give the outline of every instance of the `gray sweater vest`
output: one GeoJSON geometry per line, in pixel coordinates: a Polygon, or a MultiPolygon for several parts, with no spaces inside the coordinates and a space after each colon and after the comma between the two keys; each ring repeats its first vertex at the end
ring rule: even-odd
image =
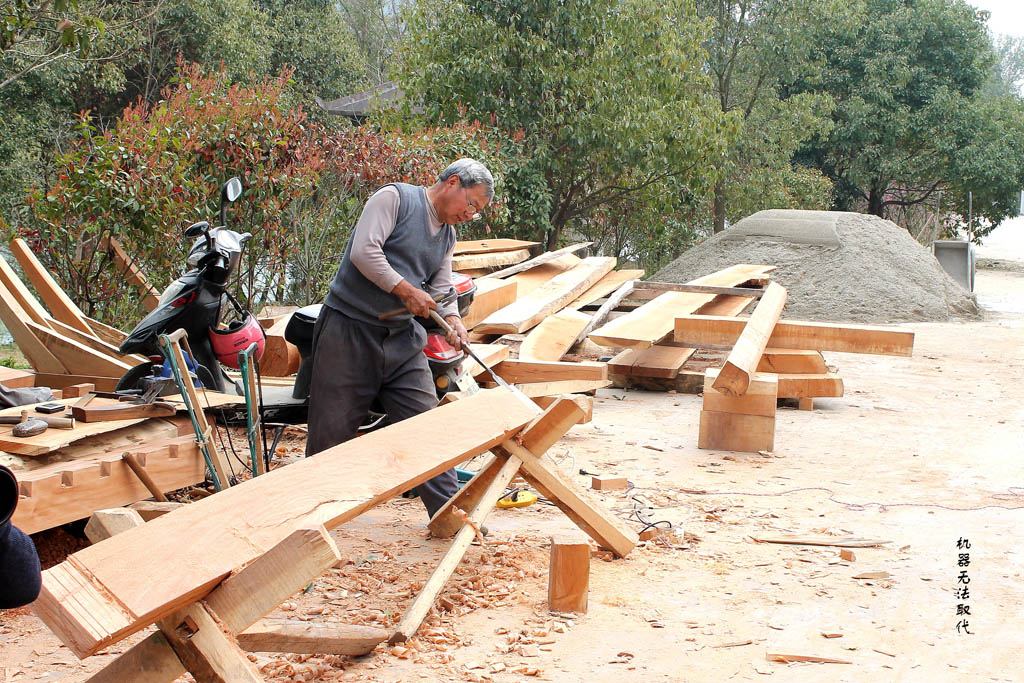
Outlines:
{"type": "MultiPolygon", "coordinates": [[[[383,244],[383,252],[390,266],[407,281],[417,287],[423,288],[440,268],[444,258],[455,242],[455,230],[450,226],[444,224],[436,236],[430,235],[428,201],[425,188],[403,183],[392,183],[399,193],[399,208],[394,230],[383,244]]],[[[385,327],[404,327],[412,317],[409,313],[384,321],[379,320],[378,316],[390,310],[405,306],[400,298],[381,289],[365,277],[351,261],[352,238],[351,238],[325,301],[326,305],[354,319],[385,327]]]]}

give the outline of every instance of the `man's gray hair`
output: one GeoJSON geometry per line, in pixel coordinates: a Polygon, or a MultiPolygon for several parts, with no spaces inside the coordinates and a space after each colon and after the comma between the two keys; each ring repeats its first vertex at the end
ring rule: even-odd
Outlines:
{"type": "Polygon", "coordinates": [[[488,199],[493,198],[494,190],[494,183],[492,175],[483,164],[471,158],[460,158],[448,166],[439,176],[439,181],[443,182],[454,175],[459,177],[461,187],[473,187],[481,184],[486,187],[486,195],[488,199]]]}

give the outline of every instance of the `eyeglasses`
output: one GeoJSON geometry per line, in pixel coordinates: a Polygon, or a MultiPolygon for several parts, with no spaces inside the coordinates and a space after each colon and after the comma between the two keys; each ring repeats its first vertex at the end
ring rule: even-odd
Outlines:
{"type": "Polygon", "coordinates": [[[465,198],[468,208],[472,211],[472,215],[470,220],[477,220],[481,217],[480,210],[469,200],[468,193],[468,187],[461,188],[465,191],[465,198]]]}

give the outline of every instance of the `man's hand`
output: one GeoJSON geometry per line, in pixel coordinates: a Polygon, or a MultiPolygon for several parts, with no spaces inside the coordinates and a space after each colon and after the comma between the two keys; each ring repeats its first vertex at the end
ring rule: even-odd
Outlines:
{"type": "Polygon", "coordinates": [[[403,279],[391,292],[401,299],[409,312],[416,316],[423,317],[429,317],[429,311],[437,309],[437,304],[427,292],[412,285],[403,279]]]}
{"type": "Polygon", "coordinates": [[[469,342],[468,333],[462,322],[461,318],[457,315],[452,314],[445,317],[446,323],[447,321],[453,331],[446,336],[447,342],[455,348],[460,349],[464,347],[468,347],[469,342]]]}

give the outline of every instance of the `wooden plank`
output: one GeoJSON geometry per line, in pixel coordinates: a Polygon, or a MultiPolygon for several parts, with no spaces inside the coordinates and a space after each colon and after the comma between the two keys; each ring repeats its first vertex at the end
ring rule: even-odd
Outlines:
{"type": "Polygon", "coordinates": [[[92,318],[87,318],[87,322],[98,338],[114,346],[120,346],[127,337],[127,334],[118,329],[96,320],[92,318]]]}
{"type": "Polygon", "coordinates": [[[517,389],[525,396],[531,398],[567,394],[591,392],[611,385],[611,380],[561,380],[563,381],[537,382],[516,385],[517,389]]]}
{"type": "Polygon", "coordinates": [[[633,291],[634,281],[628,281],[624,283],[607,298],[593,315],[590,321],[579,334],[576,339],[576,343],[580,343],[589,336],[591,332],[605,321],[613,310],[620,305],[623,300],[633,291]]]}
{"type": "Polygon", "coordinates": [[[747,389],[769,339],[780,317],[787,298],[787,290],[777,283],[772,282],[768,286],[732,348],[723,367],[716,377],[714,387],[718,391],[733,397],[742,396],[747,389]]]}
{"type": "Polygon", "coordinates": [[[22,306],[5,286],[0,288],[0,318],[21,352],[36,372],[53,373],[59,374],[68,372],[66,368],[32,331],[27,325],[32,321],[32,317],[22,306]]]}
{"type": "Polygon", "coordinates": [[[466,524],[459,530],[450,546],[434,571],[404,615],[388,642],[393,644],[406,641],[416,632],[450,577],[463,558],[471,543],[477,537],[479,528],[504,492],[509,483],[516,474],[521,463],[516,456],[504,457],[502,465],[480,496],[479,500],[466,517],[466,524]]]}
{"type": "Polygon", "coordinates": [[[331,623],[325,624],[288,619],[263,619],[237,635],[237,641],[244,650],[252,652],[276,652],[302,654],[330,654],[356,656],[368,654],[380,643],[388,639],[390,633],[386,630],[369,626],[331,623]]]}
{"type": "Polygon", "coordinates": [[[455,247],[454,254],[458,255],[463,254],[472,254],[514,250],[521,249],[528,249],[541,244],[538,242],[526,241],[514,239],[507,239],[500,238],[494,239],[468,241],[457,241],[455,247]]]}
{"type": "Polygon", "coordinates": [[[764,293],[764,289],[749,287],[723,287],[693,284],[683,284],[646,281],[638,285],[638,289],[660,292],[671,291],[747,297],[752,298],[760,298],[764,293]]]}
{"type": "Polygon", "coordinates": [[[122,354],[117,346],[106,342],[99,338],[82,332],[57,320],[51,318],[46,320],[46,325],[56,332],[82,344],[101,354],[120,360],[131,366],[135,366],[144,362],[148,362],[148,358],[135,354],[122,354]]]}
{"type": "Polygon", "coordinates": [[[73,385],[85,383],[92,383],[98,391],[114,391],[119,378],[59,373],[58,374],[38,372],[35,375],[35,387],[49,387],[55,389],[61,389],[73,385]]]}
{"type": "Polygon", "coordinates": [[[777,349],[769,347],[765,351],[758,365],[757,371],[790,374],[823,374],[829,372],[824,360],[820,351],[777,349]]]}
{"type": "Polygon", "coordinates": [[[36,605],[40,617],[79,657],[87,656],[202,597],[228,573],[254,559],[302,524],[321,523],[332,529],[375,506],[508,439],[540,411],[513,391],[499,390],[482,392],[363,436],[225,490],[100,544],[75,553],[65,563],[43,573],[43,592],[36,605]],[[81,609],[98,602],[113,605],[107,609],[81,609]],[[152,550],[164,547],[176,548],[173,557],[152,550]],[[132,564],[133,572],[123,572],[126,561],[132,564]]]}
{"type": "Polygon", "coordinates": [[[534,361],[558,361],[576,342],[578,336],[592,319],[590,315],[572,310],[564,310],[545,319],[527,334],[519,349],[519,359],[534,361]]]}
{"type": "Polygon", "coordinates": [[[734,397],[718,391],[712,386],[721,373],[719,368],[708,368],[705,373],[705,381],[702,410],[771,417],[776,415],[778,392],[778,381],[776,375],[759,373],[754,375],[750,382],[747,390],[742,396],[734,397]]]}
{"type": "Polygon", "coordinates": [[[20,388],[33,387],[35,382],[35,373],[27,370],[11,368],[0,366],[0,382],[9,389],[20,388]]]}
{"type": "Polygon", "coordinates": [[[629,348],[624,352],[632,355],[618,360],[623,366],[626,362],[631,361],[628,374],[636,377],[674,378],[678,373],[680,369],[696,350],[686,347],[674,347],[656,345],[637,351],[629,348]]]}
{"type": "Polygon", "coordinates": [[[761,451],[772,451],[774,447],[774,438],[775,418],[771,417],[702,410],[700,416],[698,448],[710,450],[722,450],[755,453],[761,451]]]}
{"type": "Polygon", "coordinates": [[[553,251],[546,252],[532,259],[489,274],[484,276],[486,278],[503,278],[526,271],[541,265],[549,263],[565,255],[572,254],[585,248],[591,245],[593,242],[583,242],[553,251]]]}
{"type": "MultiPolygon", "coordinates": [[[[243,631],[284,600],[341,559],[336,546],[328,533],[322,528],[299,528],[236,574],[229,577],[207,596],[206,603],[230,632],[243,631]]],[[[92,683],[168,683],[185,673],[185,668],[160,632],[149,635],[88,680],[92,683]]]]}
{"type": "MultiPolygon", "coordinates": [[[[524,297],[538,287],[549,281],[559,274],[571,269],[583,261],[582,259],[574,254],[565,254],[557,259],[512,276],[507,279],[516,283],[517,287],[517,297],[524,297]]],[[[482,280],[477,279],[478,286],[482,280]]]]}
{"type": "Polygon", "coordinates": [[[125,251],[117,239],[107,234],[100,241],[100,247],[110,256],[118,270],[126,280],[136,286],[140,293],[143,305],[147,311],[152,311],[157,307],[160,293],[150,284],[145,276],[137,266],[134,261],[125,251]]]}
{"type": "Polygon", "coordinates": [[[608,296],[617,290],[625,283],[638,280],[645,274],[645,270],[614,270],[607,274],[593,286],[565,307],[574,311],[591,303],[608,296]]]}
{"type": "Polygon", "coordinates": [[[223,631],[217,621],[204,605],[196,602],[177,613],[158,622],[158,626],[170,646],[184,666],[199,683],[260,683],[264,680],[253,664],[241,649],[233,636],[223,631]]]}
{"type": "Polygon", "coordinates": [[[28,321],[26,325],[34,336],[55,356],[59,359],[63,366],[74,369],[75,373],[119,378],[133,366],[125,362],[98,352],[49,328],[28,321]]]}
{"type": "Polygon", "coordinates": [[[0,282],[7,291],[12,299],[25,314],[24,320],[29,320],[41,324],[46,324],[46,320],[51,317],[4,258],[0,258],[0,282]]]}
{"type": "MultiPolygon", "coordinates": [[[[31,437],[14,437],[11,432],[12,425],[0,425],[0,450],[21,455],[33,456],[44,455],[65,447],[80,439],[112,431],[141,422],[143,418],[131,420],[122,420],[114,422],[96,423],[76,423],[74,429],[49,429],[38,435],[31,437]]],[[[32,410],[37,403],[0,410],[0,415],[20,415],[22,410],[32,410]]],[[[93,401],[99,405],[119,405],[117,400],[97,398],[93,401]]],[[[78,398],[58,399],[59,402],[69,406],[79,400],[78,398]]]]}
{"type": "Polygon", "coordinates": [[[779,390],[779,398],[841,397],[845,394],[843,380],[835,373],[824,373],[822,374],[776,374],[779,390]]]}
{"type": "Polygon", "coordinates": [[[70,298],[47,270],[39,261],[23,239],[17,238],[10,242],[10,249],[19,262],[26,276],[32,284],[55,319],[84,333],[95,336],[93,331],[86,321],[86,316],[70,298]]]}
{"type": "MultiPolygon", "coordinates": [[[[775,328],[767,344],[775,347],[900,356],[911,356],[913,347],[914,331],[859,325],[838,325],[826,323],[787,321],[780,321],[775,328]]],[[[676,342],[699,346],[732,345],[739,336],[746,322],[743,318],[729,318],[717,316],[687,316],[676,317],[674,337],[676,342]]]]}
{"type": "MultiPolygon", "coordinates": [[[[34,533],[80,519],[87,518],[94,510],[126,505],[150,497],[150,493],[121,457],[120,451],[66,463],[56,463],[18,474],[21,499],[12,519],[14,524],[27,533],[34,533]]],[[[146,471],[163,491],[170,491],[199,483],[205,479],[205,463],[194,441],[188,436],[161,443],[156,443],[134,451],[146,471]]]]}
{"type": "Polygon", "coordinates": [[[492,314],[476,326],[475,330],[482,333],[495,332],[504,334],[524,332],[537,324],[546,317],[562,309],[566,304],[602,277],[614,267],[615,259],[610,257],[589,257],[572,269],[556,276],[527,295],[519,297],[516,302],[492,314]]]}
{"type": "Polygon", "coordinates": [[[476,290],[472,303],[463,320],[464,326],[469,330],[492,313],[513,303],[517,297],[518,286],[515,280],[482,279],[476,281],[476,290]]]}
{"type": "Polygon", "coordinates": [[[586,613],[588,605],[590,562],[591,548],[585,537],[581,538],[576,534],[560,534],[551,536],[548,585],[548,609],[552,612],[563,612],[586,613]]]}
{"type": "MultiPolygon", "coordinates": [[[[502,361],[508,357],[510,350],[507,345],[495,343],[493,344],[482,344],[472,343],[471,347],[475,354],[490,367],[502,361]]],[[[463,362],[467,372],[473,377],[477,377],[487,371],[469,356],[463,362]]]]}
{"type": "Polygon", "coordinates": [[[140,418],[167,417],[175,415],[177,411],[174,405],[165,401],[155,401],[151,403],[139,403],[121,402],[103,405],[95,405],[91,404],[83,406],[71,405],[72,414],[75,419],[84,423],[106,422],[140,418]]]}
{"type": "Polygon", "coordinates": [[[518,249],[514,250],[460,255],[452,256],[452,270],[463,272],[468,269],[489,268],[496,268],[518,264],[530,258],[530,249],[518,249]]]}
{"type": "MultiPolygon", "coordinates": [[[[641,349],[658,343],[672,335],[673,321],[677,316],[695,311],[712,301],[716,295],[679,292],[665,292],[637,309],[606,324],[589,335],[590,340],[603,346],[641,349]]],[[[750,281],[764,278],[775,267],[762,265],[739,264],[695,280],[689,284],[695,284],[733,287],[750,281]]]]}

